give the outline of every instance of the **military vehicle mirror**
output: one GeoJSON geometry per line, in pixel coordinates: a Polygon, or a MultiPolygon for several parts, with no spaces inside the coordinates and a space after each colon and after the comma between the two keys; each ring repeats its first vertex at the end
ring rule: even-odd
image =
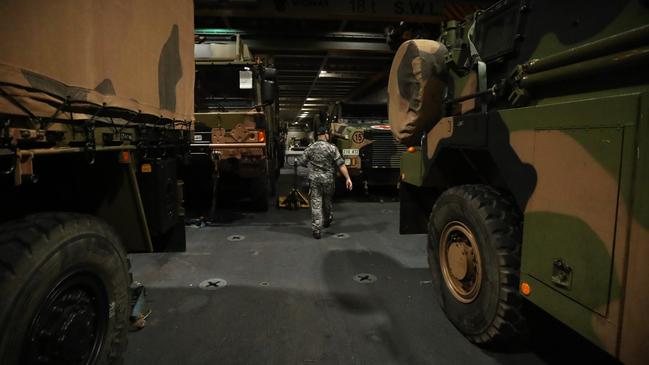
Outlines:
{"type": "Polygon", "coordinates": [[[263,80],[262,84],[262,88],[261,92],[262,96],[262,103],[265,104],[270,104],[274,102],[276,98],[276,91],[275,82],[273,81],[267,80],[263,80]]]}
{"type": "Polygon", "coordinates": [[[263,79],[268,80],[276,80],[277,76],[277,69],[275,68],[265,67],[263,73],[263,79]]]}
{"type": "Polygon", "coordinates": [[[481,15],[476,26],[476,37],[475,42],[482,59],[487,62],[504,56],[514,51],[516,46],[516,42],[521,34],[522,14],[520,9],[522,8],[521,0],[509,0],[501,3],[501,6],[490,8],[481,15]]]}

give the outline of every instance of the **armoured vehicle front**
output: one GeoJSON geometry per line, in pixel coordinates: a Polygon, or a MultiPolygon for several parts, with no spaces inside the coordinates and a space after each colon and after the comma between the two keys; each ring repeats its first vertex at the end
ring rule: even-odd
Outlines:
{"type": "Polygon", "coordinates": [[[401,153],[405,151],[406,147],[398,143],[391,134],[387,116],[387,108],[385,104],[337,103],[332,107],[329,118],[331,134],[331,142],[338,147],[344,159],[351,177],[364,185],[366,190],[368,186],[387,185],[397,186],[399,179],[399,161],[401,153]]]}
{"type": "Polygon", "coordinates": [[[401,155],[401,233],[428,233],[429,260],[440,305],[452,323],[471,341],[483,345],[515,341],[527,333],[522,302],[527,299],[626,364],[645,364],[649,355],[649,291],[648,287],[649,233],[649,92],[649,4],[645,1],[573,1],[569,2],[505,0],[473,15],[463,22],[447,22],[438,41],[418,39],[403,43],[394,57],[389,80],[389,113],[393,134],[411,150],[401,155]]]}

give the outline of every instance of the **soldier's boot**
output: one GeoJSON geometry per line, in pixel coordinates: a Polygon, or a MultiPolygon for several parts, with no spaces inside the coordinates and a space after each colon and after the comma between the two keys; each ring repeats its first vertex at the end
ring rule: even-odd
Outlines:
{"type": "Polygon", "coordinates": [[[316,239],[321,239],[321,232],[319,231],[313,231],[313,237],[316,239]]]}
{"type": "Polygon", "coordinates": [[[327,219],[326,218],[323,224],[324,229],[325,228],[328,228],[331,224],[333,221],[333,216],[331,215],[329,215],[327,219]]]}

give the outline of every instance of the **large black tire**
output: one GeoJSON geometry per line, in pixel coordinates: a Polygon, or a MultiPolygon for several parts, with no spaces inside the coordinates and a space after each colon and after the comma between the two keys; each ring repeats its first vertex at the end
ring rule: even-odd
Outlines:
{"type": "Polygon", "coordinates": [[[119,239],[108,225],[90,216],[66,213],[40,213],[21,220],[8,222],[0,226],[0,316],[0,364],[34,364],[39,363],[72,365],[76,364],[95,365],[121,364],[126,345],[129,315],[129,301],[128,292],[129,278],[127,258],[119,239]]]}
{"type": "Polygon", "coordinates": [[[490,187],[482,185],[464,185],[449,189],[440,196],[433,207],[429,221],[428,237],[429,261],[440,306],[457,329],[475,344],[492,347],[509,346],[526,338],[526,325],[521,312],[522,300],[518,292],[520,261],[520,248],[522,237],[522,218],[517,208],[507,197],[490,187]]]}

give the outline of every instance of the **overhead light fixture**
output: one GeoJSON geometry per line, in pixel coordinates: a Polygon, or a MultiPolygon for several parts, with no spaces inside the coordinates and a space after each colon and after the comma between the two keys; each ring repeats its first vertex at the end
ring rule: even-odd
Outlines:
{"type": "Polygon", "coordinates": [[[330,78],[351,79],[361,79],[365,77],[361,74],[356,73],[351,71],[337,71],[333,72],[329,71],[321,71],[319,75],[320,78],[330,78]]]}
{"type": "Polygon", "coordinates": [[[239,29],[225,28],[199,28],[194,30],[194,34],[199,35],[228,35],[245,34],[244,30],[239,29]]]}

